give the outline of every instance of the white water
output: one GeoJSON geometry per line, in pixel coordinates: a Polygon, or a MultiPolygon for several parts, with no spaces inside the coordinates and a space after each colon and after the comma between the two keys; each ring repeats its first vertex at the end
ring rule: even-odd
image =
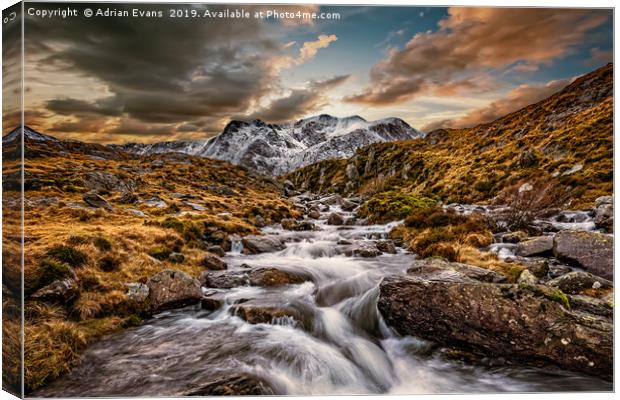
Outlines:
{"type": "Polygon", "coordinates": [[[232,270],[239,269],[241,264],[272,267],[299,272],[312,277],[312,281],[278,288],[240,287],[228,290],[207,289],[225,299],[225,306],[214,312],[190,308],[161,313],[141,326],[111,336],[93,345],[84,355],[83,362],[69,374],[33,395],[37,397],[50,396],[179,396],[216,378],[244,372],[262,378],[278,394],[467,393],[511,391],[610,390],[611,384],[594,378],[547,368],[543,370],[511,366],[495,367],[472,366],[448,359],[433,344],[411,337],[398,337],[385,325],[377,309],[378,285],[384,275],[404,273],[415,257],[401,250],[395,255],[386,254],[370,259],[341,256],[339,240],[361,241],[385,237],[392,225],[334,227],[318,221],[321,230],[314,232],[287,232],[275,227],[264,228],[266,234],[281,236],[288,241],[286,249],[278,252],[249,256],[241,255],[240,243],[224,258],[232,270]],[[247,301],[290,308],[298,311],[299,320],[284,316],[267,324],[251,324],[232,314],[232,306],[247,301]]]}

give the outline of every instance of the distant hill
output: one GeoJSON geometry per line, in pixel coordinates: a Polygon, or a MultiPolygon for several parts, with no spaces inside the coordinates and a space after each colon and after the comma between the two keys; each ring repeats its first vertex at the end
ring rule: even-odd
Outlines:
{"type": "Polygon", "coordinates": [[[317,192],[373,192],[390,189],[402,189],[426,194],[447,202],[480,202],[489,201],[507,186],[535,179],[547,179],[572,189],[573,205],[591,203],[598,196],[611,193],[613,182],[613,65],[609,64],[579,78],[554,95],[489,123],[466,129],[443,129],[430,132],[421,140],[374,144],[361,149],[349,159],[321,161],[287,175],[298,187],[317,192]]]}

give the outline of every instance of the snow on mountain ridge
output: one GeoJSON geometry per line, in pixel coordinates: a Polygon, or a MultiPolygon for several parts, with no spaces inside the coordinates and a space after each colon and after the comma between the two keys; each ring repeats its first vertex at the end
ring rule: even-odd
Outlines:
{"type": "Polygon", "coordinates": [[[359,148],[373,143],[421,138],[423,134],[412,128],[403,120],[396,118],[388,118],[375,121],[368,121],[358,116],[339,118],[324,114],[284,124],[268,124],[260,120],[248,122],[236,120],[229,122],[221,134],[206,140],[165,142],[148,145],[140,144],[131,144],[122,146],[125,150],[140,154],[171,152],[178,152],[199,156],[224,160],[256,170],[262,173],[280,175],[309,164],[329,158],[350,157],[359,148]]]}

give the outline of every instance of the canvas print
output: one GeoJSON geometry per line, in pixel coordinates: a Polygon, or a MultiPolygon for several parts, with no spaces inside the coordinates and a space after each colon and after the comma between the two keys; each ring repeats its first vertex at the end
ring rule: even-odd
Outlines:
{"type": "Polygon", "coordinates": [[[613,189],[613,10],[609,8],[371,6],[235,4],[21,2],[3,11],[2,210],[2,320],[3,389],[19,397],[163,397],[167,396],[563,392],[613,392],[614,234],[613,189]]]}

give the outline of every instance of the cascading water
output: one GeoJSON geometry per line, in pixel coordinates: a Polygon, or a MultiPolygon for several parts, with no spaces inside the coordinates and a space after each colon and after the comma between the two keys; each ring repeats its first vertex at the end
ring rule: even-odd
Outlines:
{"type": "Polygon", "coordinates": [[[233,241],[233,250],[224,258],[231,270],[240,270],[242,264],[279,268],[309,276],[312,280],[301,284],[270,288],[244,286],[231,289],[208,289],[223,299],[223,306],[212,313],[193,307],[160,313],[142,325],[105,338],[88,349],[81,362],[72,372],[32,395],[37,397],[50,396],[176,396],[185,394],[217,377],[246,373],[264,380],[277,394],[460,393],[511,391],[603,390],[611,388],[611,383],[575,373],[510,366],[474,366],[445,358],[441,350],[432,344],[412,337],[398,337],[386,326],[377,309],[378,284],[385,275],[404,273],[415,257],[403,251],[367,259],[343,256],[337,249],[340,241],[357,242],[385,238],[394,224],[366,226],[327,226],[323,219],[315,222],[321,230],[309,232],[291,232],[272,227],[263,229],[265,234],[279,236],[287,241],[287,247],[282,251],[249,256],[242,254],[241,241],[233,241]],[[249,324],[233,312],[236,305],[253,301],[271,306],[293,308],[297,317],[281,316],[268,323],[249,324]]]}

